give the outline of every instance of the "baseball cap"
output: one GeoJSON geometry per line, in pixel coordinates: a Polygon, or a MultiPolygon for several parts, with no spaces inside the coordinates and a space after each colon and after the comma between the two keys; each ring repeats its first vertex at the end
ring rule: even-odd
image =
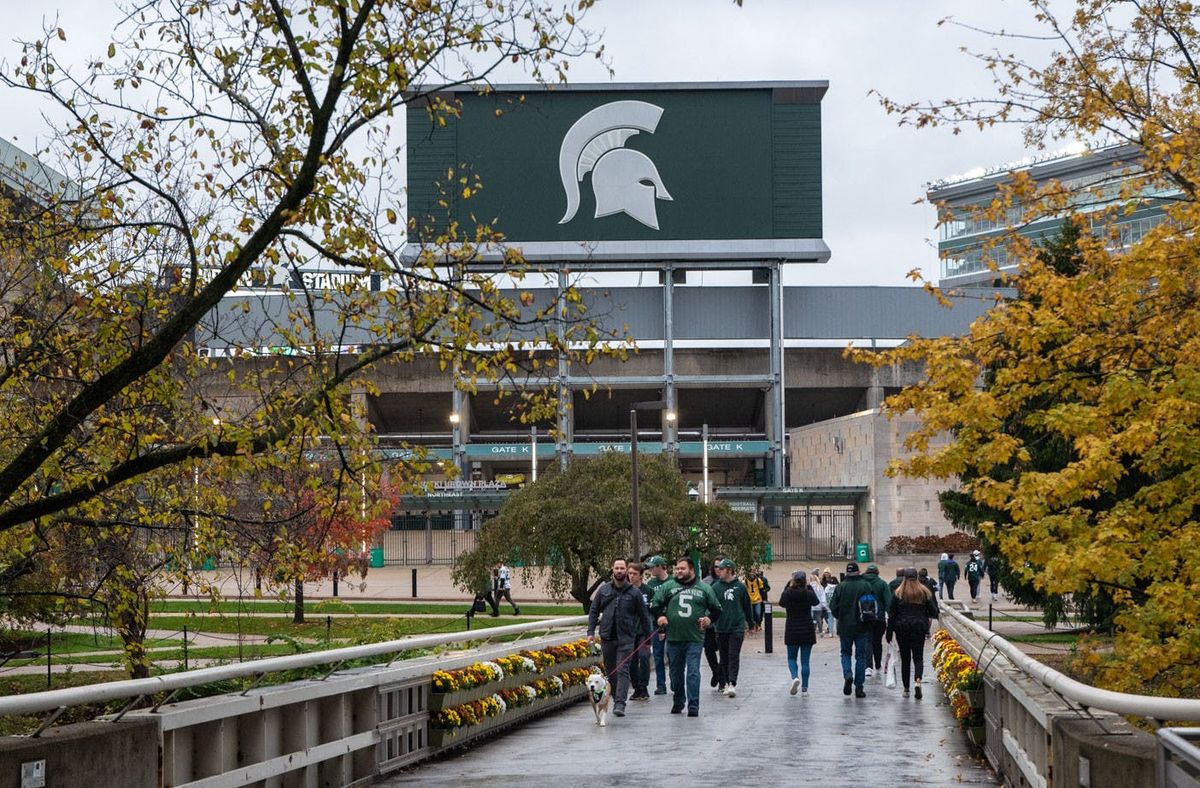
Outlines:
{"type": "Polygon", "coordinates": [[[736,564],[732,559],[728,558],[724,558],[717,563],[717,567],[724,569],[731,569],[735,568],[736,564]]]}
{"type": "Polygon", "coordinates": [[[867,573],[871,573],[878,574],[879,570],[877,564],[872,563],[867,566],[867,573]]]}
{"type": "Polygon", "coordinates": [[[855,562],[851,562],[847,563],[845,573],[848,576],[856,576],[860,574],[859,565],[855,562]]]}
{"type": "Polygon", "coordinates": [[[665,566],[665,559],[660,555],[654,555],[647,560],[644,565],[647,568],[665,566]]]}

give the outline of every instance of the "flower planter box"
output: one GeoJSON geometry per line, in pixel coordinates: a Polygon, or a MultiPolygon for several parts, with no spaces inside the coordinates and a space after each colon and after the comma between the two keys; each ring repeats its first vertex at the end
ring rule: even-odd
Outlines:
{"type": "Polygon", "coordinates": [[[502,680],[492,681],[474,688],[444,693],[430,691],[428,707],[431,712],[436,712],[445,708],[482,699],[497,693],[502,689],[511,689],[532,682],[543,675],[535,673],[522,673],[513,675],[506,675],[502,680]]]}
{"type": "Polygon", "coordinates": [[[973,726],[964,728],[968,739],[971,743],[980,748],[984,747],[986,739],[986,730],[985,726],[973,726]]]}
{"type": "MultiPolygon", "coordinates": [[[[532,717],[553,709],[580,700],[586,693],[586,686],[580,685],[573,687],[565,688],[562,695],[536,699],[529,705],[508,710],[497,716],[487,718],[476,725],[450,730],[442,730],[430,729],[428,738],[430,747],[436,751],[462,746],[476,739],[495,731],[515,724],[526,718],[532,717]]],[[[520,674],[528,678],[534,674],[520,674]]]]}
{"type": "Polygon", "coordinates": [[[971,709],[982,709],[984,706],[984,689],[977,689],[975,690],[958,690],[959,694],[963,695],[971,709]]]}
{"type": "Polygon", "coordinates": [[[436,692],[431,689],[427,706],[430,712],[436,712],[446,708],[482,699],[498,693],[502,689],[511,689],[579,667],[589,668],[600,663],[600,659],[597,655],[549,666],[543,673],[527,672],[509,675],[498,681],[492,681],[474,688],[444,693],[436,692]]]}

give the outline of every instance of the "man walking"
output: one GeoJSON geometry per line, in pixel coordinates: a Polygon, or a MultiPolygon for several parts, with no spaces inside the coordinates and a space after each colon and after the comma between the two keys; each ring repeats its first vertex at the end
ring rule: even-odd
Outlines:
{"type": "Polygon", "coordinates": [[[716,565],[717,579],[712,588],[721,604],[721,614],[715,626],[718,651],[718,691],[735,698],[740,662],[740,654],[747,627],[753,625],[753,616],[748,589],[735,575],[735,564],[732,559],[724,558],[716,565]]]}
{"type": "Polygon", "coordinates": [[[835,588],[830,603],[831,611],[837,620],[837,629],[841,647],[841,662],[844,680],[843,694],[849,696],[853,685],[855,696],[859,698],[867,697],[864,688],[866,664],[871,647],[870,638],[872,621],[880,616],[880,602],[872,592],[870,583],[862,576],[857,562],[849,562],[846,567],[844,578],[835,588]],[[850,663],[853,656],[853,669],[850,663]]]}
{"type": "Polygon", "coordinates": [[[986,570],[985,563],[979,550],[974,550],[965,567],[965,574],[968,581],[971,599],[973,603],[977,601],[981,582],[984,576],[986,570]]]}
{"type": "Polygon", "coordinates": [[[628,583],[627,562],[623,559],[616,559],[612,565],[610,582],[601,585],[593,597],[589,612],[588,629],[588,641],[594,643],[598,627],[602,656],[612,695],[614,716],[623,718],[629,692],[630,678],[629,662],[640,631],[651,632],[653,625],[642,594],[628,583]]]}
{"type": "MultiPolygon", "coordinates": [[[[710,687],[719,690],[719,652],[715,628],[709,627],[704,634],[704,654],[710,670],[710,687]]],[[[704,576],[701,582],[710,585],[714,584],[718,578],[718,565],[723,557],[717,556],[712,563],[710,573],[704,576]]]]}
{"type": "Polygon", "coordinates": [[[869,663],[865,675],[869,677],[876,671],[881,671],[883,655],[883,641],[886,630],[886,613],[890,608],[892,592],[888,584],[880,577],[877,565],[872,563],[867,568],[865,578],[871,585],[872,591],[879,603],[879,614],[871,624],[870,629],[872,645],[872,659],[874,671],[869,663]]]}
{"type": "Polygon", "coordinates": [[[499,616],[499,603],[506,598],[513,609],[513,616],[520,615],[520,611],[511,594],[511,571],[502,561],[495,565],[494,576],[494,593],[495,603],[493,616],[499,616]]]}
{"type": "MultiPolygon", "coordinates": [[[[635,650],[630,660],[630,681],[633,693],[630,699],[636,701],[648,701],[649,666],[651,653],[650,640],[657,640],[657,637],[652,637],[654,627],[650,626],[638,630],[635,650]]],[[[636,560],[628,561],[627,575],[630,586],[642,595],[645,606],[648,612],[650,598],[642,580],[643,568],[636,560]]],[[[648,616],[643,623],[651,623],[648,616]]]]}
{"type": "Polygon", "coordinates": [[[709,584],[698,581],[692,557],[681,557],[675,564],[673,579],[658,587],[651,602],[651,610],[660,628],[660,637],[665,637],[673,695],[672,715],[681,713],[686,705],[689,718],[699,715],[700,669],[700,656],[703,649],[704,631],[721,615],[721,605],[709,584]]]}
{"type": "Polygon", "coordinates": [[[954,589],[955,585],[961,576],[961,569],[958,563],[954,559],[954,553],[949,553],[946,560],[939,563],[944,565],[940,569],[942,587],[944,588],[949,599],[954,601],[954,589]]]}
{"type": "MultiPolygon", "coordinates": [[[[669,577],[664,558],[658,554],[648,559],[645,565],[651,576],[645,581],[645,588],[647,596],[652,600],[657,589],[669,580],[669,577]]],[[[651,640],[656,680],[655,695],[663,695],[667,694],[666,684],[665,641],[655,636],[651,640]]]]}

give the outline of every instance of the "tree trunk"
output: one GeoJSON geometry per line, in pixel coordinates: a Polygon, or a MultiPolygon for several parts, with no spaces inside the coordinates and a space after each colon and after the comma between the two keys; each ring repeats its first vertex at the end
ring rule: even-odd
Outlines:
{"type": "Polygon", "coordinates": [[[302,625],[305,621],[304,612],[304,599],[303,578],[299,577],[295,580],[294,591],[294,608],[293,623],[302,625]]]}
{"type": "Polygon", "coordinates": [[[149,616],[149,598],[139,592],[137,601],[117,614],[117,630],[123,644],[126,662],[131,678],[148,678],[150,674],[150,665],[145,648],[145,639],[149,616]]]}
{"type": "Polygon", "coordinates": [[[582,604],[584,613],[588,613],[590,609],[592,588],[589,587],[590,571],[587,571],[581,576],[577,574],[572,574],[571,596],[582,604]]]}

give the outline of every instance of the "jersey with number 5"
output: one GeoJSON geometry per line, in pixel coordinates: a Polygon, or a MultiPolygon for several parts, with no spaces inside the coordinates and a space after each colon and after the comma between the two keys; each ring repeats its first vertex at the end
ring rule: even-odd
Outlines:
{"type": "Polygon", "coordinates": [[[652,613],[656,616],[664,615],[668,618],[667,631],[667,639],[671,641],[703,641],[703,632],[699,626],[699,621],[703,616],[714,620],[719,614],[721,606],[711,586],[707,583],[696,581],[687,586],[671,578],[656,590],[651,606],[652,613]]]}

